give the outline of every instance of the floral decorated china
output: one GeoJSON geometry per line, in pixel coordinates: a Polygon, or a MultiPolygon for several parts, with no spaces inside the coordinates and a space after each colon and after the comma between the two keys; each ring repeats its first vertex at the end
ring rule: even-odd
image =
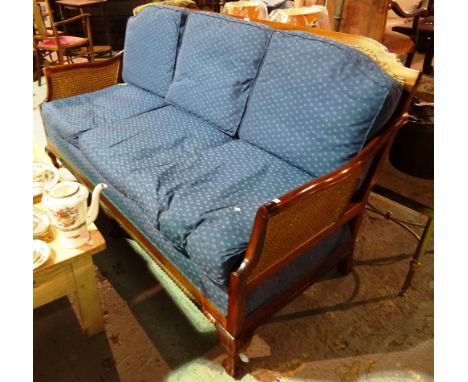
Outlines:
{"type": "Polygon", "coordinates": [[[56,168],[50,165],[40,162],[33,162],[33,196],[37,196],[41,194],[44,190],[52,187],[58,183],[60,177],[58,172],[56,168]]]}

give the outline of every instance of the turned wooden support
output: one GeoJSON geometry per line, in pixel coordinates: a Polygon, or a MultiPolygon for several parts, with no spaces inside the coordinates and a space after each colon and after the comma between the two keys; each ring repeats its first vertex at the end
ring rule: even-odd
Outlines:
{"type": "Polygon", "coordinates": [[[238,379],[242,377],[244,373],[242,369],[242,362],[239,355],[242,350],[246,349],[249,345],[252,339],[253,335],[253,331],[250,331],[237,337],[234,337],[223,328],[220,324],[216,324],[216,328],[218,336],[220,342],[227,352],[227,357],[221,362],[226,372],[233,378],[238,379]]]}
{"type": "Polygon", "coordinates": [[[44,150],[45,150],[46,153],[50,158],[55,168],[57,168],[57,169],[62,167],[62,165],[61,163],[52,151],[46,146],[44,150]]]}

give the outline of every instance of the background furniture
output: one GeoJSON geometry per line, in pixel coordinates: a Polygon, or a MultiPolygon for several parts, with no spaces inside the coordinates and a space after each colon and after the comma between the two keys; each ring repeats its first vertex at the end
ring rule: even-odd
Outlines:
{"type": "Polygon", "coordinates": [[[401,128],[395,138],[389,153],[389,161],[398,170],[410,176],[425,179],[434,179],[434,110],[433,95],[421,92],[417,92],[409,110],[409,120],[407,124],[401,128]]]}
{"type": "Polygon", "coordinates": [[[433,206],[428,205],[423,202],[416,200],[418,198],[408,197],[400,194],[391,189],[388,185],[384,186],[380,184],[376,184],[373,188],[373,192],[427,216],[422,235],[418,235],[407,223],[393,217],[390,211],[385,212],[379,210],[372,206],[367,207],[369,210],[385,216],[410,232],[418,241],[417,247],[411,259],[408,272],[405,278],[399,294],[401,296],[405,296],[412,282],[415,273],[418,266],[420,266],[420,259],[426,253],[434,228],[434,211],[433,206]]]}
{"type": "Polygon", "coordinates": [[[72,10],[81,14],[88,13],[92,15],[91,22],[94,33],[93,38],[94,44],[94,51],[95,55],[99,55],[108,54],[112,57],[112,50],[110,33],[106,7],[107,0],[57,0],[55,3],[59,5],[62,17],[65,17],[67,10],[72,10]],[[106,45],[96,45],[97,42],[102,43],[102,37],[98,34],[105,34],[105,39],[106,45]],[[104,31],[100,28],[96,26],[104,25],[104,31]],[[100,15],[97,14],[99,11],[100,15]]]}
{"type": "MultiPolygon", "coordinates": [[[[106,246],[104,239],[94,224],[88,227],[90,235],[90,241],[79,248],[66,248],[62,246],[56,230],[51,226],[46,236],[40,239],[47,243],[51,249],[51,255],[47,262],[33,272],[33,307],[36,308],[70,294],[75,294],[80,316],[80,322],[85,333],[89,336],[102,332],[104,328],[103,319],[97,288],[97,283],[94,264],[92,260],[93,255],[104,250],[106,246]]],[[[34,143],[33,156],[35,160],[50,164],[50,158],[34,143]]],[[[41,206],[40,202],[37,206],[41,206]]]]}
{"type": "Polygon", "coordinates": [[[410,121],[401,128],[395,138],[389,152],[389,162],[387,166],[386,176],[382,177],[374,188],[374,192],[422,214],[427,217],[423,232],[420,236],[406,223],[392,217],[391,212],[387,212],[382,214],[410,232],[417,239],[418,244],[411,261],[409,270],[400,292],[401,296],[405,295],[407,290],[410,286],[415,272],[420,263],[420,259],[426,252],[434,227],[434,212],[433,189],[434,167],[434,141],[433,94],[417,92],[409,110],[410,121]],[[403,174],[406,187],[399,187],[399,179],[403,174]],[[396,193],[396,189],[401,190],[396,193]]]}
{"type": "Polygon", "coordinates": [[[255,20],[256,19],[266,19],[268,15],[267,7],[264,2],[258,1],[233,1],[225,4],[222,10],[222,13],[232,16],[241,17],[245,19],[255,20]]]}
{"type": "Polygon", "coordinates": [[[46,57],[49,57],[48,65],[59,64],[63,64],[65,56],[69,63],[72,57],[77,55],[76,48],[85,47],[85,50],[77,54],[87,57],[90,62],[94,60],[94,56],[93,45],[89,20],[89,14],[84,13],[71,18],[58,21],[56,22],[48,0],[43,1],[33,0],[33,44],[35,52],[36,68],[39,85],[42,73],[42,67],[46,66],[46,57]],[[57,28],[76,22],[82,23],[84,27],[84,37],[73,36],[65,34],[57,28]],[[45,13],[43,11],[40,3],[44,5],[45,13]],[[57,54],[57,59],[52,55],[57,54]]]}
{"type": "Polygon", "coordinates": [[[309,27],[313,27],[317,26],[318,22],[322,15],[323,11],[327,10],[323,7],[310,6],[312,7],[307,7],[279,9],[274,10],[269,14],[268,20],[279,22],[286,23],[297,26],[309,27]]]}
{"type": "MultiPolygon", "coordinates": [[[[410,36],[415,45],[413,52],[408,56],[406,66],[410,66],[415,51],[424,54],[423,72],[426,74],[432,74],[433,72],[432,60],[434,55],[434,1],[430,0],[427,5],[427,12],[418,17],[414,17],[411,23],[406,22],[403,24],[397,25],[392,27],[392,30],[399,33],[410,36]]],[[[422,7],[421,3],[419,7],[420,9],[422,7]]]]}
{"type": "Polygon", "coordinates": [[[399,55],[406,55],[405,65],[409,67],[412,61],[419,36],[419,22],[421,18],[427,15],[428,9],[433,3],[433,0],[425,0],[421,2],[417,8],[410,10],[404,10],[396,0],[361,0],[357,1],[349,0],[329,0],[327,6],[330,16],[334,18],[334,30],[346,33],[359,35],[371,38],[383,43],[389,50],[392,53],[399,55]],[[387,25],[388,12],[390,10],[394,11],[399,17],[411,20],[412,24],[409,32],[405,34],[392,30],[392,25],[387,25]]]}

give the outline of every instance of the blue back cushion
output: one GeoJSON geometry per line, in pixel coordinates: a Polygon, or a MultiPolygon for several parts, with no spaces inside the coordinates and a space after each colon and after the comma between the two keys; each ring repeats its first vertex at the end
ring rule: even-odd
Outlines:
{"type": "Polygon", "coordinates": [[[344,164],[357,154],[370,135],[378,131],[386,122],[395,108],[401,95],[402,88],[368,56],[352,47],[320,37],[300,32],[274,32],[250,98],[239,132],[239,137],[283,159],[315,176],[321,176],[330,172],[344,164]]]}
{"type": "Polygon", "coordinates": [[[230,135],[234,135],[237,131],[251,87],[265,52],[271,32],[269,28],[259,25],[251,24],[220,15],[195,12],[188,15],[173,81],[170,86],[166,98],[170,102],[202,118],[230,135]]]}
{"type": "Polygon", "coordinates": [[[163,97],[165,96],[173,76],[179,40],[179,35],[183,14],[183,9],[156,6],[143,9],[137,16],[131,17],[128,21],[125,39],[123,69],[122,73],[124,81],[133,84],[163,97]]]}

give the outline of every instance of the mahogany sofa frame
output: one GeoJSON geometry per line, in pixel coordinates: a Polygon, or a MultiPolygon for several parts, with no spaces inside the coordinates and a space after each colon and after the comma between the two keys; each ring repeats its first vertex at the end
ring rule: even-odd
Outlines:
{"type": "MultiPolygon", "coordinates": [[[[396,111],[382,131],[353,159],[345,165],[329,174],[309,182],[262,206],[258,209],[244,259],[239,268],[230,274],[228,289],[228,315],[224,316],[138,229],[135,225],[119,212],[118,208],[103,194],[101,203],[105,212],[117,221],[215,325],[221,343],[227,351],[227,356],[223,361],[224,368],[231,376],[239,377],[242,363],[238,354],[249,344],[255,329],[319,278],[326,271],[336,266],[345,274],[351,271],[353,262],[353,248],[369,193],[376,181],[376,177],[397,131],[407,120],[408,106],[419,81],[421,73],[405,67],[379,43],[368,38],[335,32],[264,21],[257,21],[276,29],[299,30],[319,35],[354,46],[370,56],[405,87],[396,111]],[[248,295],[254,288],[286,266],[345,223],[350,223],[352,228],[352,240],[343,245],[319,265],[310,270],[286,290],[247,316],[245,308],[248,295]]],[[[98,90],[121,82],[122,52],[112,58],[102,61],[50,67],[44,69],[48,90],[46,102],[53,100],[98,90]]],[[[47,139],[46,150],[56,165],[60,165],[57,158],[82,182],[91,189],[94,185],[74,164],[61,154],[60,149],[47,139]]]]}

